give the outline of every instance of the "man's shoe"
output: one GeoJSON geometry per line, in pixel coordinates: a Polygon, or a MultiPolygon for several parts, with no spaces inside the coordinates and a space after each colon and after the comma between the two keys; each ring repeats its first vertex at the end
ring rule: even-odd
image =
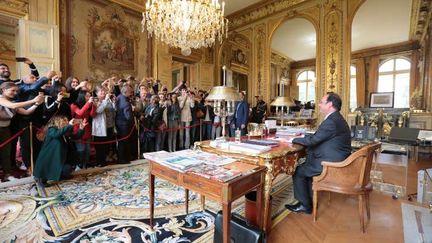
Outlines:
{"type": "Polygon", "coordinates": [[[290,204],[285,205],[286,208],[291,211],[297,213],[311,214],[312,213],[312,209],[304,206],[303,204],[299,203],[298,203],[294,205],[288,205],[290,204]]]}

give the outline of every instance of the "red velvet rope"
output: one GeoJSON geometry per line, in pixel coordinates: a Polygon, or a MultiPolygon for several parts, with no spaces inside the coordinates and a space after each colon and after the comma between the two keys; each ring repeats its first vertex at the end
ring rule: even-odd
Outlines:
{"type": "Polygon", "coordinates": [[[0,149],[2,148],[9,143],[22,134],[28,127],[26,127],[22,129],[17,133],[0,144],[0,149]]]}
{"type": "MultiPolygon", "coordinates": [[[[97,142],[83,141],[79,140],[75,140],[75,142],[77,142],[81,144],[109,144],[114,143],[128,139],[132,134],[134,129],[135,129],[135,124],[131,129],[128,135],[124,136],[124,137],[113,140],[97,142]]],[[[144,133],[145,132],[167,132],[178,131],[187,128],[192,128],[201,126],[201,124],[197,124],[189,126],[188,126],[169,129],[165,129],[161,130],[157,129],[151,129],[143,128],[144,133]]],[[[26,127],[22,129],[17,133],[0,144],[0,149],[4,147],[4,146],[12,141],[16,138],[20,136],[28,127],[26,127]]],[[[214,123],[213,126],[216,127],[221,127],[221,123],[214,123]]],[[[203,121],[202,124],[205,124],[212,123],[211,121],[203,121]]],[[[34,128],[38,131],[42,129],[33,125],[34,128]]]]}

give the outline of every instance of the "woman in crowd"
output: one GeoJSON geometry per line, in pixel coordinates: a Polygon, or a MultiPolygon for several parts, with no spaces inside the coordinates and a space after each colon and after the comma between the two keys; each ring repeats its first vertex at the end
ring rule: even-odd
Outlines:
{"type": "Polygon", "coordinates": [[[68,150],[69,146],[65,137],[67,133],[71,133],[74,125],[79,126],[79,129],[75,135],[76,140],[84,134],[83,128],[88,124],[85,120],[78,124],[79,120],[75,119],[68,120],[66,116],[55,116],[50,121],[48,125],[48,130],[41,150],[39,154],[33,174],[37,180],[45,186],[50,186],[47,184],[47,180],[58,181],[63,178],[65,179],[69,177],[71,170],[66,162],[68,156],[71,156],[68,150]]]}
{"type": "Polygon", "coordinates": [[[168,146],[169,152],[172,152],[176,151],[177,132],[178,126],[179,128],[180,114],[180,107],[177,99],[177,95],[173,93],[173,94],[169,95],[171,102],[171,103],[167,105],[167,110],[168,130],[169,128],[168,135],[168,146]]]}
{"type": "MultiPolygon", "coordinates": [[[[112,100],[112,95],[107,92],[106,88],[97,85],[96,90],[97,99],[96,106],[96,115],[93,119],[92,124],[92,133],[95,142],[105,142],[114,139],[114,133],[115,117],[111,114],[114,113],[115,115],[115,104],[112,100]]],[[[96,158],[97,166],[106,166],[106,159],[110,148],[110,144],[95,144],[96,154],[96,158]]]]}
{"type": "Polygon", "coordinates": [[[166,132],[168,122],[167,117],[167,106],[169,102],[166,98],[166,96],[161,92],[159,92],[159,106],[162,112],[162,118],[158,127],[159,132],[158,133],[156,139],[157,142],[156,147],[156,151],[165,150],[166,132]]]}
{"type": "Polygon", "coordinates": [[[76,77],[68,77],[65,82],[65,86],[67,91],[70,95],[69,99],[72,103],[73,102],[77,99],[79,91],[82,90],[88,90],[86,89],[87,85],[87,81],[80,82],[80,80],[76,77]]]}
{"type": "Polygon", "coordinates": [[[60,83],[56,83],[48,90],[48,94],[45,98],[45,103],[42,117],[45,125],[53,115],[60,115],[67,116],[69,120],[71,117],[71,113],[69,99],[68,94],[66,91],[66,87],[60,83]]]}
{"type": "MultiPolygon", "coordinates": [[[[72,118],[74,118],[88,121],[92,118],[96,116],[96,108],[94,100],[90,92],[84,91],[79,91],[77,98],[71,106],[71,110],[72,118]]],[[[90,154],[90,146],[89,142],[91,137],[91,126],[86,126],[83,135],[80,140],[76,142],[76,146],[77,152],[79,156],[79,165],[81,168],[85,168],[89,160],[90,154]]],[[[79,126],[77,123],[74,127],[74,133],[78,132],[79,126]]]]}
{"type": "Polygon", "coordinates": [[[3,170],[5,174],[3,180],[11,180],[16,179],[10,174],[12,169],[11,167],[12,163],[10,155],[11,147],[11,143],[2,144],[10,139],[11,135],[9,127],[12,119],[16,113],[24,115],[27,115],[35,111],[39,104],[44,103],[44,96],[42,95],[36,96],[34,99],[27,101],[15,103],[13,101],[18,91],[18,87],[15,83],[11,82],[5,82],[0,85],[1,96],[0,94],[0,145],[2,145],[0,148],[0,157],[2,164],[3,170]],[[25,110],[24,107],[30,106],[28,105],[33,105],[25,110]]]}
{"type": "Polygon", "coordinates": [[[210,101],[205,101],[204,112],[205,110],[204,114],[205,114],[203,122],[203,135],[205,140],[211,140],[212,138],[212,130],[214,118],[215,118],[214,109],[210,101]]]}

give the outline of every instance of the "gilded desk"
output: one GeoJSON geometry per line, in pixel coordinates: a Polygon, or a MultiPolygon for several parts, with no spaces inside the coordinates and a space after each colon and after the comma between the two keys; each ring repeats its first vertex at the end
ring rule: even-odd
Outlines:
{"type": "Polygon", "coordinates": [[[203,151],[240,159],[245,162],[256,165],[264,166],[268,169],[265,174],[265,178],[263,187],[264,199],[264,203],[262,228],[266,231],[270,230],[271,225],[267,225],[268,219],[272,215],[268,213],[271,211],[270,199],[270,195],[273,181],[277,175],[284,173],[291,175],[294,173],[300,153],[304,151],[301,145],[289,143],[280,143],[278,147],[273,147],[270,151],[255,155],[242,154],[211,147],[210,145],[210,141],[195,142],[195,146],[203,151]]]}

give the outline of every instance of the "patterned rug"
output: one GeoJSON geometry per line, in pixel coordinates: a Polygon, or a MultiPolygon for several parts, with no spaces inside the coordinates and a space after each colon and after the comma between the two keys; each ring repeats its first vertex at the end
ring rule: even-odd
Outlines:
{"type": "MultiPolygon", "coordinates": [[[[83,171],[72,180],[62,182],[48,188],[36,190],[34,183],[0,189],[0,242],[10,242],[20,240],[27,241],[68,242],[199,242],[212,242],[214,222],[214,212],[220,211],[220,204],[210,201],[206,201],[206,209],[211,212],[200,212],[198,194],[190,193],[189,214],[185,216],[185,194],[184,190],[165,181],[156,179],[155,200],[155,210],[156,224],[153,230],[148,225],[149,208],[148,203],[148,165],[144,160],[127,166],[83,171]]],[[[273,218],[282,217],[287,214],[283,205],[292,201],[292,183],[289,177],[278,177],[273,190],[273,218]]],[[[244,215],[243,199],[239,199],[233,205],[233,211],[244,215]]]]}

